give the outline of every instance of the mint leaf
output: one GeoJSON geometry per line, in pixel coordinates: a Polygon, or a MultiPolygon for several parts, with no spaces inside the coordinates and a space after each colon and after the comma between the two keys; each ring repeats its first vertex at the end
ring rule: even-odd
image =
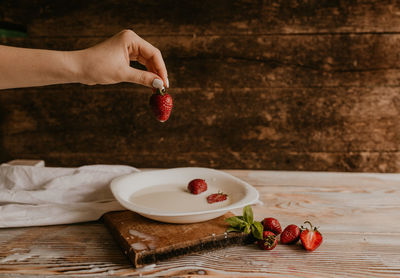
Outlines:
{"type": "Polygon", "coordinates": [[[246,224],[246,222],[245,221],[241,219],[236,216],[232,216],[234,217],[230,217],[224,220],[229,224],[229,225],[236,228],[240,228],[245,226],[246,224]]]}
{"type": "Polygon", "coordinates": [[[246,234],[249,234],[251,231],[251,225],[247,223],[247,225],[245,227],[243,232],[246,234]]]}
{"type": "Polygon", "coordinates": [[[224,220],[231,226],[227,229],[227,232],[242,232],[246,234],[248,234],[252,233],[253,237],[257,239],[263,239],[263,226],[260,222],[256,221],[254,221],[252,209],[250,205],[243,207],[243,216],[236,216],[230,217],[224,220]]]}
{"type": "Polygon", "coordinates": [[[232,227],[229,227],[227,230],[228,234],[230,232],[237,232],[241,233],[242,231],[243,230],[232,227]]]}
{"type": "Polygon", "coordinates": [[[254,221],[254,222],[251,227],[252,233],[252,235],[257,239],[261,239],[262,241],[263,237],[263,225],[259,222],[258,221],[254,221]]]}
{"type": "Polygon", "coordinates": [[[243,220],[250,224],[253,224],[253,214],[252,209],[250,205],[249,205],[243,208],[243,220]]]}

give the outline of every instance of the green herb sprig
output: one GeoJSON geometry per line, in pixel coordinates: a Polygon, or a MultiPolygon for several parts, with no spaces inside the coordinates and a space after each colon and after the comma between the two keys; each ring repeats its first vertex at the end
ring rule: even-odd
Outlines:
{"type": "Polygon", "coordinates": [[[263,225],[260,223],[262,222],[254,221],[253,217],[253,213],[252,209],[250,205],[249,205],[243,208],[243,216],[236,216],[230,217],[224,220],[231,226],[227,229],[227,232],[242,232],[246,234],[252,234],[254,238],[263,240],[263,225]]]}

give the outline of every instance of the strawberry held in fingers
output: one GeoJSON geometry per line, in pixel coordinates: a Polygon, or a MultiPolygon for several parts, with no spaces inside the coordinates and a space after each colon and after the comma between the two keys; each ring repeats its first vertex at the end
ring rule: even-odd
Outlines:
{"type": "Polygon", "coordinates": [[[152,95],[150,99],[150,105],[153,112],[158,121],[163,122],[165,122],[169,117],[171,113],[173,105],[172,97],[167,93],[165,89],[159,90],[161,89],[157,89],[152,95]]]}
{"type": "Polygon", "coordinates": [[[257,243],[261,249],[267,250],[271,250],[275,248],[278,242],[277,237],[273,232],[269,231],[264,231],[263,234],[263,238],[262,240],[258,240],[257,243]]]}
{"type": "Polygon", "coordinates": [[[302,231],[300,235],[300,237],[303,247],[308,251],[313,251],[320,246],[323,240],[322,234],[318,231],[316,227],[313,227],[313,226],[310,221],[305,221],[304,224],[308,224],[310,225],[310,229],[302,227],[302,231]]]}

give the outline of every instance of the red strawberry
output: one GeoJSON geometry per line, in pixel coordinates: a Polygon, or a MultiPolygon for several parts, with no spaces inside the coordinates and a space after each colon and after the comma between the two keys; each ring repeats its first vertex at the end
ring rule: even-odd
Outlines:
{"type": "Polygon", "coordinates": [[[207,197],[207,202],[211,204],[212,203],[219,202],[223,201],[227,199],[227,194],[221,193],[214,193],[216,194],[212,194],[207,197]]]}
{"type": "Polygon", "coordinates": [[[195,179],[191,181],[190,181],[188,185],[188,189],[190,193],[195,194],[199,194],[207,190],[207,184],[205,180],[201,179],[195,179]]]}
{"type": "Polygon", "coordinates": [[[279,235],[282,231],[281,226],[278,220],[274,218],[265,218],[262,222],[264,229],[264,231],[272,231],[274,234],[279,235]]]}
{"type": "Polygon", "coordinates": [[[163,122],[165,122],[169,118],[173,106],[173,102],[171,97],[165,90],[161,90],[157,89],[152,95],[150,99],[150,105],[152,110],[158,121],[163,122]]]}
{"type": "Polygon", "coordinates": [[[300,230],[298,226],[293,224],[292,224],[290,225],[289,225],[285,228],[280,237],[280,242],[283,244],[293,244],[295,243],[299,240],[300,236],[300,230]]]}
{"type": "Polygon", "coordinates": [[[301,232],[300,237],[303,247],[308,251],[312,251],[319,247],[321,244],[323,240],[322,234],[318,231],[316,227],[312,227],[314,226],[309,221],[305,221],[304,224],[308,223],[310,226],[310,230],[307,228],[302,227],[303,230],[301,232]]]}
{"type": "Polygon", "coordinates": [[[258,240],[257,243],[261,249],[267,250],[271,250],[275,248],[278,242],[276,235],[273,232],[269,231],[264,231],[263,234],[263,240],[258,240]]]}

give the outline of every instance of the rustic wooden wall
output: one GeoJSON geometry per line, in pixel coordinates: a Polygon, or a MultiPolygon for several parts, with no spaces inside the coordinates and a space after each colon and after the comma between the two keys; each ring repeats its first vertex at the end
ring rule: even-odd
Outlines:
{"type": "Polygon", "coordinates": [[[396,1],[335,1],[329,0],[289,1],[223,0],[201,1],[124,1],[120,0],[94,1],[17,1],[0,1],[0,20],[26,26],[27,38],[0,38],[3,44],[28,47],[70,50],[88,47],[125,28],[131,28],[162,51],[168,68],[175,106],[170,120],[162,125],[153,119],[148,108],[149,89],[131,84],[92,87],[74,84],[0,91],[0,161],[16,158],[44,158],[49,165],[70,166],[92,163],[119,163],[145,167],[201,166],[220,168],[280,169],[346,171],[400,172],[400,3],[396,1]]]}

